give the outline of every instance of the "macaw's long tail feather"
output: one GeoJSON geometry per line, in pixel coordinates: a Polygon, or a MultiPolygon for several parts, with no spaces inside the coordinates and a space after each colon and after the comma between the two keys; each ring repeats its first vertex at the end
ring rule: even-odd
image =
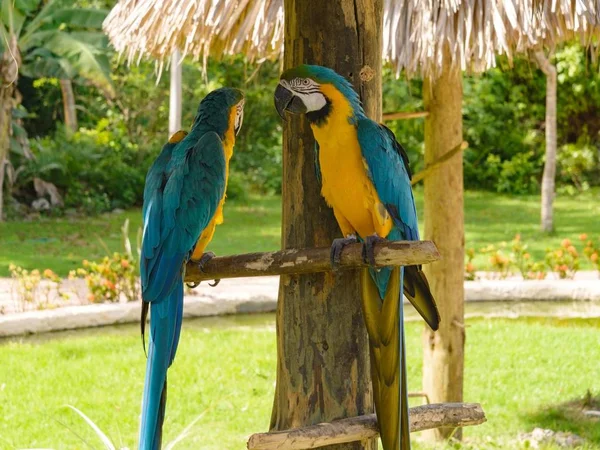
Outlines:
{"type": "Polygon", "coordinates": [[[434,331],[438,329],[440,320],[438,309],[430,289],[428,281],[425,275],[422,271],[419,266],[406,266],[404,269],[404,278],[403,282],[404,292],[407,298],[427,323],[434,331]]]}
{"type": "Polygon", "coordinates": [[[391,272],[385,295],[382,301],[379,289],[368,269],[362,270],[362,296],[363,312],[370,342],[371,369],[375,405],[382,443],[384,450],[410,450],[410,444],[404,337],[402,298],[402,268],[396,267],[391,272]]]}
{"type": "Polygon", "coordinates": [[[179,340],[182,321],[183,303],[183,279],[163,301],[151,303],[150,328],[150,334],[147,365],[143,397],[139,450],[160,450],[162,437],[162,427],[164,419],[167,394],[167,381],[166,377],[167,371],[174,358],[179,340]]]}

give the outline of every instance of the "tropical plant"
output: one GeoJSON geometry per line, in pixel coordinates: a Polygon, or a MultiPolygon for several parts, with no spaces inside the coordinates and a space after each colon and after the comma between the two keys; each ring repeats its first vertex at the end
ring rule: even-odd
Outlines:
{"type": "Polygon", "coordinates": [[[559,279],[573,279],[579,268],[580,261],[578,252],[569,239],[562,239],[559,249],[546,248],[546,256],[545,258],[547,266],[556,273],[559,279]]]}
{"type": "Polygon", "coordinates": [[[112,94],[113,89],[110,77],[110,66],[107,52],[108,44],[107,39],[101,30],[102,22],[107,14],[107,10],[76,8],[64,0],[15,0],[2,2],[0,9],[0,102],[1,106],[0,111],[0,220],[2,220],[2,191],[12,128],[12,112],[21,103],[21,97],[17,89],[19,76],[27,76],[31,78],[55,78],[61,80],[66,122],[71,128],[76,127],[74,100],[71,81],[80,78],[88,81],[101,88],[108,94],[112,94]]]}

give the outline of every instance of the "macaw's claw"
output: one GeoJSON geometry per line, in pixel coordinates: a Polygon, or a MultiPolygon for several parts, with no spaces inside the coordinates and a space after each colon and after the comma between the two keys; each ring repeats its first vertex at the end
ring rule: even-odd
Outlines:
{"type": "Polygon", "coordinates": [[[215,253],[208,251],[210,252],[204,252],[202,256],[196,263],[201,271],[204,272],[204,267],[209,261],[215,257],[215,253]]]}
{"type": "Polygon", "coordinates": [[[339,266],[342,252],[347,245],[352,244],[357,242],[357,237],[354,235],[350,235],[346,237],[334,239],[332,244],[330,253],[331,265],[335,271],[339,266]]]}
{"type": "Polygon", "coordinates": [[[221,279],[215,279],[213,283],[209,283],[209,286],[214,287],[215,287],[220,283],[221,279]]]}
{"type": "Polygon", "coordinates": [[[380,237],[376,235],[370,235],[365,238],[362,250],[362,257],[364,262],[369,264],[374,267],[376,264],[374,252],[375,244],[379,242],[385,242],[386,239],[380,237]]]}
{"type": "MultiPolygon", "coordinates": [[[[200,259],[193,262],[197,264],[200,271],[204,273],[204,267],[209,261],[215,257],[214,253],[209,251],[204,253],[200,259]]],[[[201,282],[193,283],[186,283],[188,287],[193,288],[197,287],[201,282]]],[[[214,287],[218,285],[221,279],[216,279],[213,284],[209,283],[210,287],[214,287]]]]}

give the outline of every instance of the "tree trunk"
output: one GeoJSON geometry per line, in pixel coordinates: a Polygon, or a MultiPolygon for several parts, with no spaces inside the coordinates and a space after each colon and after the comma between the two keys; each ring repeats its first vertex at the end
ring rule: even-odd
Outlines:
{"type": "Polygon", "coordinates": [[[12,110],[15,105],[15,94],[18,77],[18,68],[20,64],[20,55],[18,51],[17,38],[13,35],[9,35],[8,42],[8,49],[2,54],[0,54],[0,223],[4,219],[3,212],[4,200],[3,196],[4,190],[4,181],[10,143],[10,136],[12,132],[12,110]]]}
{"type": "Polygon", "coordinates": [[[171,56],[170,75],[170,86],[169,109],[169,136],[173,135],[176,132],[181,129],[182,103],[182,66],[180,63],[180,52],[176,50],[171,56]]]}
{"type": "MultiPolygon", "coordinates": [[[[464,318],[464,247],[463,176],[462,153],[458,153],[436,168],[424,180],[424,199],[425,230],[424,239],[433,240],[441,253],[441,260],[424,266],[434,296],[437,302],[441,318],[439,330],[434,333],[427,326],[423,334],[424,346],[423,386],[432,403],[461,402],[463,394],[464,345],[465,339],[464,318]]],[[[425,78],[423,90],[425,109],[430,113],[425,121],[425,165],[433,163],[462,142],[462,81],[460,68],[450,68],[450,54],[446,51],[442,75],[435,80],[425,78]]],[[[455,430],[449,429],[439,429],[425,432],[426,437],[431,440],[447,438],[455,430]]],[[[460,438],[460,431],[452,436],[460,438]]]]}
{"type": "Polygon", "coordinates": [[[545,134],[546,140],[545,161],[542,181],[541,204],[541,230],[544,232],[551,232],[554,230],[553,217],[553,203],[555,192],[556,158],[557,156],[557,118],[556,114],[557,94],[557,74],[556,67],[550,63],[549,59],[545,55],[543,51],[536,51],[535,56],[539,66],[546,76],[546,114],[545,121],[546,125],[545,134]]]}
{"type": "Polygon", "coordinates": [[[70,79],[61,79],[60,81],[63,103],[65,125],[69,133],[70,132],[75,132],[78,128],[78,124],[75,105],[75,101],[72,83],[70,79]]]}
{"type": "MultiPolygon", "coordinates": [[[[373,409],[367,336],[361,310],[359,276],[355,270],[337,272],[281,276],[277,314],[277,341],[278,355],[277,382],[270,429],[282,430],[370,413],[373,409]]],[[[315,2],[308,0],[285,0],[285,44],[284,67],[289,68],[302,63],[318,64],[330,67],[351,80],[360,95],[367,114],[375,120],[381,117],[382,0],[334,0],[315,2]]],[[[320,196],[320,187],[315,177],[313,135],[305,118],[291,117],[284,125],[283,154],[283,209],[282,248],[329,246],[334,238],[342,236],[331,210],[320,196]]],[[[327,449],[377,449],[376,439],[332,446],[327,449]]]]}

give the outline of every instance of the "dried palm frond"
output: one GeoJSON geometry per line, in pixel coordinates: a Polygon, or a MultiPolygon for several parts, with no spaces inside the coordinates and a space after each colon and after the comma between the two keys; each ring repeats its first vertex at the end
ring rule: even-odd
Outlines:
{"type": "MultiPolygon", "coordinates": [[[[408,76],[419,75],[436,76],[443,66],[443,57],[448,57],[464,71],[481,72],[495,65],[495,55],[506,55],[510,62],[515,54],[534,48],[551,47],[565,40],[577,38],[587,47],[595,42],[600,34],[600,0],[384,0],[383,57],[392,63],[398,74],[404,70],[408,76]],[[450,51],[443,51],[446,44],[450,51]]],[[[183,56],[191,55],[195,60],[232,54],[243,54],[250,60],[278,59],[282,54],[284,37],[284,21],[283,0],[121,0],[106,19],[104,28],[117,51],[125,55],[129,64],[146,55],[164,61],[178,48],[183,56]]]]}

